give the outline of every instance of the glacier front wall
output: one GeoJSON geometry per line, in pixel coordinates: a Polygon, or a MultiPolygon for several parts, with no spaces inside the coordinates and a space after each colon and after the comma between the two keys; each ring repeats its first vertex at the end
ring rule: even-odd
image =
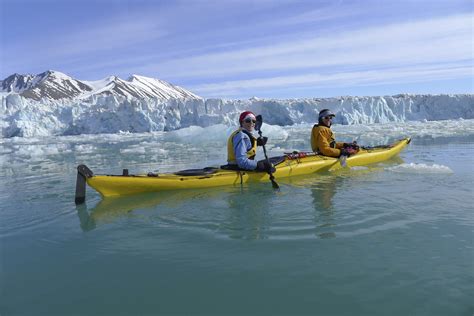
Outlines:
{"type": "Polygon", "coordinates": [[[221,99],[175,99],[167,101],[156,99],[130,99],[113,96],[95,96],[79,101],[62,100],[53,102],[45,99],[39,101],[23,98],[17,94],[1,95],[0,126],[3,138],[14,137],[27,137],[57,135],[67,135],[128,132],[170,131],[194,125],[204,127],[216,124],[237,125],[238,114],[245,110],[250,110],[258,114],[262,114],[265,122],[272,125],[291,125],[299,123],[317,123],[318,111],[327,107],[336,113],[335,124],[363,124],[427,120],[468,119],[474,118],[474,94],[444,95],[406,95],[371,97],[348,97],[280,100],[272,99],[227,100],[221,99]]]}

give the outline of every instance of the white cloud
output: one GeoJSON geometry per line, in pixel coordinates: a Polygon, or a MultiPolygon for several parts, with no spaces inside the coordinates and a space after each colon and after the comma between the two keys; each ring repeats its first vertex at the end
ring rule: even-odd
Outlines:
{"type": "Polygon", "coordinates": [[[408,83],[438,80],[472,76],[472,68],[465,65],[451,64],[438,66],[428,65],[423,65],[415,67],[406,67],[372,70],[343,72],[336,72],[329,74],[323,74],[313,73],[302,75],[281,76],[268,78],[261,78],[245,80],[226,81],[212,84],[197,85],[189,88],[193,91],[201,95],[216,96],[229,96],[236,95],[246,92],[252,93],[257,92],[262,89],[273,89],[297,87],[297,88],[312,87],[322,88],[327,87],[334,87],[374,85],[401,83],[408,83]]]}
{"type": "Polygon", "coordinates": [[[472,24],[473,15],[458,15],[449,17],[417,22],[380,26],[324,36],[315,37],[303,40],[295,40],[268,45],[178,59],[160,63],[153,63],[143,66],[143,69],[154,69],[165,76],[178,78],[212,76],[229,76],[249,72],[304,69],[324,66],[367,65],[400,64],[426,62],[440,63],[472,58],[472,48],[469,44],[472,40],[472,24]]]}
{"type": "Polygon", "coordinates": [[[115,20],[93,27],[88,28],[71,35],[71,34],[58,40],[59,51],[56,52],[61,55],[79,55],[84,53],[102,51],[107,51],[131,46],[148,41],[152,41],[166,35],[167,31],[155,20],[138,19],[135,21],[119,21],[115,20]]]}

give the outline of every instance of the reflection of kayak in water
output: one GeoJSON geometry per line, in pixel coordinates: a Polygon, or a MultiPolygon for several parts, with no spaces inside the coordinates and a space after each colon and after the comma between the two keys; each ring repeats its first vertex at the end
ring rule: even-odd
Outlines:
{"type": "MultiPolygon", "coordinates": [[[[184,170],[174,173],[139,175],[128,175],[126,171],[124,175],[94,175],[86,166],[82,165],[78,167],[78,185],[81,174],[86,180],[87,184],[106,197],[170,190],[205,188],[221,186],[238,185],[254,182],[269,182],[269,175],[264,172],[227,170],[216,168],[211,168],[184,170]]],[[[363,148],[356,154],[344,160],[310,153],[293,153],[271,158],[276,170],[273,174],[276,179],[311,174],[324,171],[336,170],[345,167],[363,166],[384,161],[400,153],[410,141],[410,137],[386,146],[363,148]]],[[[79,184],[76,188],[76,204],[78,193],[79,184]]]]}
{"type": "Polygon", "coordinates": [[[148,193],[146,194],[142,194],[130,196],[119,196],[101,200],[96,206],[89,210],[85,205],[79,206],[77,207],[78,215],[80,220],[81,226],[84,231],[88,231],[94,229],[98,223],[102,223],[111,222],[118,217],[127,216],[132,211],[136,209],[147,208],[152,207],[161,203],[163,199],[163,194],[155,193],[152,194],[148,193]]]}
{"type": "Polygon", "coordinates": [[[179,191],[169,191],[146,193],[134,195],[116,196],[102,200],[89,210],[85,204],[76,207],[80,221],[81,228],[85,231],[95,229],[97,225],[114,222],[117,218],[131,216],[132,212],[136,210],[153,209],[160,205],[173,207],[183,203],[187,203],[197,198],[214,197],[218,192],[214,190],[184,190],[179,191]]]}
{"type": "Polygon", "coordinates": [[[161,203],[165,197],[161,194],[153,193],[154,194],[147,193],[149,194],[142,194],[130,196],[116,197],[111,198],[107,199],[103,199],[90,211],[91,217],[96,220],[105,221],[109,218],[114,218],[118,216],[125,215],[131,211],[136,209],[140,209],[153,207],[161,203]]]}

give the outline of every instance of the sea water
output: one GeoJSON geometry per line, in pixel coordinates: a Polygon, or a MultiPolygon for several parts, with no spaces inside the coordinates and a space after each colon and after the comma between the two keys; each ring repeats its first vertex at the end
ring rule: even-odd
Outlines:
{"type": "MultiPolygon", "coordinates": [[[[472,315],[474,311],[473,188],[474,120],[400,123],[333,127],[339,141],[357,141],[362,145],[379,145],[409,136],[413,141],[399,156],[384,163],[288,179],[276,179],[282,189],[274,192],[270,182],[231,187],[163,192],[119,198],[104,199],[88,187],[86,204],[76,207],[74,203],[76,165],[86,163],[95,173],[118,174],[126,167],[130,173],[165,172],[223,164],[226,158],[226,139],[232,129],[219,125],[206,128],[193,127],[173,132],[136,134],[88,135],[61,137],[0,139],[0,257],[0,315],[7,315],[236,315],[472,315]]],[[[263,132],[270,138],[267,145],[270,156],[309,148],[310,125],[283,127],[264,125],[263,132]]],[[[259,148],[258,159],[264,158],[259,148]]]]}

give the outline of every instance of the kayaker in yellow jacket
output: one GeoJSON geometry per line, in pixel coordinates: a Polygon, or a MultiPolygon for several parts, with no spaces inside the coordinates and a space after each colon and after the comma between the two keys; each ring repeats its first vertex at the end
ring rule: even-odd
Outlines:
{"type": "Polygon", "coordinates": [[[250,111],[245,111],[240,114],[239,119],[240,128],[233,132],[230,136],[227,143],[228,155],[228,165],[224,168],[235,170],[249,170],[266,171],[270,170],[273,166],[265,161],[255,161],[257,146],[266,145],[267,137],[256,138],[251,134],[254,130],[256,121],[256,117],[254,113],[250,111]]]}
{"type": "Polygon", "coordinates": [[[311,146],[313,151],[325,156],[333,157],[348,156],[355,154],[358,150],[358,146],[354,143],[350,144],[351,143],[336,142],[334,134],[330,128],[332,124],[332,119],[336,116],[328,109],[324,109],[319,112],[318,120],[318,124],[314,125],[312,129],[311,136],[311,146]]]}

